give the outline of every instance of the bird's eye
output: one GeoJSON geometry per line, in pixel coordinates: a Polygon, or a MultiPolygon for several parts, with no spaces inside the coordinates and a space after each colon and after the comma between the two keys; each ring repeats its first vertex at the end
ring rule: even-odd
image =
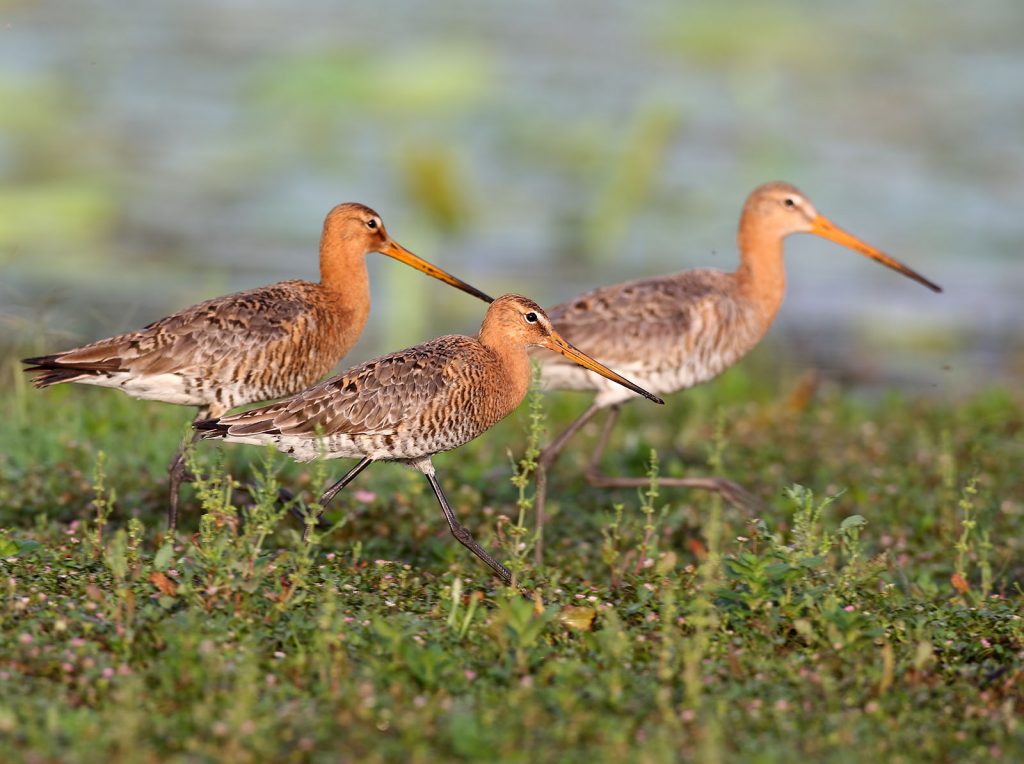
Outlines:
{"type": "Polygon", "coordinates": [[[791,208],[795,206],[796,204],[794,199],[790,197],[788,197],[784,199],[784,205],[787,207],[791,208]]]}
{"type": "Polygon", "coordinates": [[[535,312],[529,312],[524,315],[524,319],[529,323],[538,323],[538,317],[535,312]]]}
{"type": "Polygon", "coordinates": [[[366,221],[366,225],[369,229],[374,230],[378,230],[378,222],[374,217],[366,221]]]}

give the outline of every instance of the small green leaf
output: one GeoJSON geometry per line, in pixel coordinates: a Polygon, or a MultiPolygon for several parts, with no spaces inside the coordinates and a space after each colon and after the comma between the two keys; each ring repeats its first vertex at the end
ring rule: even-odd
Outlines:
{"type": "Polygon", "coordinates": [[[844,532],[850,530],[863,527],[867,525],[866,519],[862,516],[858,514],[850,516],[843,520],[840,526],[840,531],[844,532]]]}
{"type": "Polygon", "coordinates": [[[167,543],[159,549],[154,557],[153,564],[154,568],[159,571],[164,571],[169,567],[173,553],[173,546],[171,543],[167,543]]]}

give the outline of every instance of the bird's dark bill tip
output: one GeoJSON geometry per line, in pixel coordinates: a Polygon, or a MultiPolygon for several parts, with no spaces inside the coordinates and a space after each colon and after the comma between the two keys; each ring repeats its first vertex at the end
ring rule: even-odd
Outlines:
{"type": "Polygon", "coordinates": [[[629,388],[656,404],[664,405],[665,401],[660,397],[649,392],[643,388],[632,383],[629,388]]]}
{"type": "Polygon", "coordinates": [[[942,287],[928,279],[915,272],[909,275],[915,280],[935,293],[941,293],[944,291],[942,287]]]}
{"type": "Polygon", "coordinates": [[[480,290],[467,284],[464,290],[468,293],[489,304],[494,302],[495,298],[480,290]]]}

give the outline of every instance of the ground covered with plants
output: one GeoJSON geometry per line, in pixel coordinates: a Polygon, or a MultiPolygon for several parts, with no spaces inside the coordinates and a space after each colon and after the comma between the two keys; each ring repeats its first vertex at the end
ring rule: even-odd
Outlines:
{"type": "Polygon", "coordinates": [[[650,475],[648,490],[607,492],[587,487],[581,473],[597,430],[587,430],[553,470],[543,564],[535,563],[529,467],[531,437],[564,427],[586,404],[581,396],[540,397],[477,441],[435,462],[462,522],[513,568],[533,599],[503,588],[449,534],[425,480],[398,465],[373,465],[335,502],[309,548],[301,543],[302,524],[275,503],[278,482],[297,492],[299,511],[345,464],[299,466],[255,448],[200,443],[191,459],[202,479],[183,496],[183,525],[173,538],[165,534],[164,468],[190,417],[184,409],[134,401],[108,390],[27,388],[9,362],[0,376],[0,745],[4,761],[636,761],[1018,761],[1024,758],[1024,487],[1024,402],[1019,391],[987,389],[965,397],[864,392],[742,367],[709,386],[672,397],[664,410],[629,405],[605,461],[606,472],[650,475]],[[711,495],[658,488],[658,477],[714,471],[730,476],[759,496],[761,507],[736,508],[711,495]],[[251,497],[231,487],[243,481],[257,485],[251,497]]]}

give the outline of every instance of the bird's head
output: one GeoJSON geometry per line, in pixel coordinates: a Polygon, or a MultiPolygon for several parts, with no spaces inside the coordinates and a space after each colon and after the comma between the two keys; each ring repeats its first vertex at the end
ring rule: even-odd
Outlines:
{"type": "Polygon", "coordinates": [[[785,182],[771,182],[758,187],[748,196],[741,219],[741,233],[780,239],[795,233],[810,233],[837,243],[860,253],[922,284],[935,292],[941,292],[942,288],[901,262],[868,244],[837,226],[817,211],[809,199],[795,187],[785,182]]]}
{"type": "Polygon", "coordinates": [[[367,206],[357,203],[342,203],[333,208],[325,219],[321,241],[321,258],[348,257],[365,257],[368,253],[377,252],[391,257],[435,278],[489,303],[494,298],[417,256],[393,240],[388,233],[379,214],[367,206]]]}
{"type": "Polygon", "coordinates": [[[570,344],[556,330],[546,313],[537,303],[521,295],[507,294],[496,299],[488,310],[481,328],[481,339],[486,342],[509,344],[524,347],[542,347],[562,355],[583,367],[595,372],[659,404],[664,401],[608,368],[570,344]]]}

